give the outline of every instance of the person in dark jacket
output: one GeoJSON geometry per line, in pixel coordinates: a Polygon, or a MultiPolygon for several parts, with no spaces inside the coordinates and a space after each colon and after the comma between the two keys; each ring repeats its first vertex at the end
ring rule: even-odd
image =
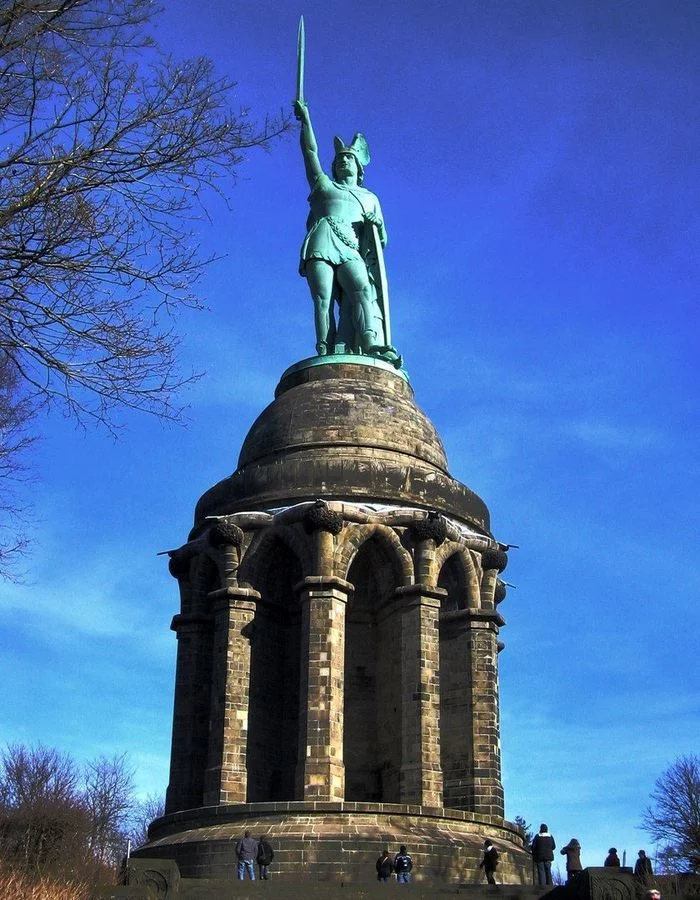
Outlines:
{"type": "Polygon", "coordinates": [[[383,882],[389,881],[394,868],[393,862],[389,853],[388,849],[385,849],[377,860],[376,863],[377,877],[378,881],[383,882]]]}
{"type": "Polygon", "coordinates": [[[238,861],[237,868],[238,880],[244,880],[246,872],[251,880],[255,882],[255,860],[257,859],[258,843],[255,839],[251,837],[249,830],[245,830],[243,838],[239,840],[236,846],[236,853],[238,861]]]}
{"type": "Polygon", "coordinates": [[[493,845],[491,841],[487,839],[484,843],[484,854],[478,868],[483,868],[488,884],[496,884],[495,873],[498,865],[499,853],[493,845]]]}
{"type": "Polygon", "coordinates": [[[405,845],[401,845],[399,852],[395,857],[394,862],[394,869],[397,875],[397,882],[407,884],[410,882],[413,863],[405,845]]]}
{"type": "Polygon", "coordinates": [[[608,855],[604,862],[604,867],[620,867],[621,865],[619,857],[616,848],[612,847],[608,850],[608,855]]]}
{"type": "Polygon", "coordinates": [[[274,857],[274,852],[268,841],[261,835],[258,842],[257,860],[259,871],[259,877],[263,880],[268,880],[269,876],[269,867],[274,857]]]}
{"type": "Polygon", "coordinates": [[[572,838],[566,846],[560,850],[561,854],[566,856],[567,883],[582,871],[582,867],[580,855],[581,850],[581,846],[579,842],[576,838],[572,838]]]}
{"type": "Polygon", "coordinates": [[[552,885],[551,867],[554,856],[554,850],[556,846],[553,836],[549,833],[547,824],[542,823],[540,827],[538,835],[535,836],[531,846],[533,862],[536,864],[538,883],[539,886],[552,885]]]}
{"type": "Polygon", "coordinates": [[[649,886],[653,883],[653,871],[651,861],[646,855],[644,850],[638,851],[638,859],[635,863],[634,870],[634,878],[640,885],[649,886]]]}

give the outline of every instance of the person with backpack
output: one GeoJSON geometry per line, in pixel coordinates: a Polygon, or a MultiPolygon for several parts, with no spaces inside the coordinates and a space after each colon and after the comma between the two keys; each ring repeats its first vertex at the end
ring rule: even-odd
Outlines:
{"type": "Polygon", "coordinates": [[[411,873],[413,866],[412,860],[405,845],[401,845],[399,852],[394,859],[394,869],[396,873],[398,883],[408,884],[411,879],[411,873]]]}
{"type": "Polygon", "coordinates": [[[274,853],[269,842],[261,835],[258,842],[257,861],[259,869],[259,876],[261,880],[268,880],[269,876],[269,867],[274,857],[274,853]]]}

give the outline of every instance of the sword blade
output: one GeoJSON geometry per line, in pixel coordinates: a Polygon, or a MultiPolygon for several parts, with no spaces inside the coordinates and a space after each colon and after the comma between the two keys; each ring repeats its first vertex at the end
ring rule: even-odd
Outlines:
{"type": "Polygon", "coordinates": [[[299,19],[297,50],[297,83],[296,100],[299,102],[304,102],[304,75],[305,53],[305,28],[303,14],[299,19]]]}

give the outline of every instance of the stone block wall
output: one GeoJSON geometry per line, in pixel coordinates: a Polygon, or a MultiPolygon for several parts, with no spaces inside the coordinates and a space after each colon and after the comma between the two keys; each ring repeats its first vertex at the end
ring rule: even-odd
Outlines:
{"type": "Polygon", "coordinates": [[[275,851],[272,879],[286,881],[340,881],[353,884],[371,884],[376,878],[375,861],[386,846],[393,855],[405,843],[414,861],[414,878],[417,883],[450,884],[480,884],[484,875],[478,867],[486,835],[493,840],[501,853],[499,880],[513,884],[527,884],[531,878],[531,863],[516,829],[505,822],[442,809],[431,809],[389,804],[290,803],[286,804],[256,804],[200,811],[167,817],[154,823],[151,843],[138,855],[175,859],[183,877],[233,878],[236,870],[235,844],[247,828],[255,838],[264,835],[275,851]]]}

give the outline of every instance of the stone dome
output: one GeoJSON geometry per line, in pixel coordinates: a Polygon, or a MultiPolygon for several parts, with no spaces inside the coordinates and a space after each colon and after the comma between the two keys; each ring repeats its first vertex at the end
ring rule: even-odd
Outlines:
{"type": "Polygon", "coordinates": [[[284,372],[273,401],[254,422],[242,446],[236,471],[202,495],[195,512],[195,532],[203,523],[204,517],[243,511],[277,508],[321,497],[352,502],[403,505],[437,510],[467,523],[483,533],[489,534],[489,513],[481,498],[449,475],[444,447],[433,425],[416,404],[405,374],[380,361],[361,357],[332,357],[305,361],[284,372]]]}

